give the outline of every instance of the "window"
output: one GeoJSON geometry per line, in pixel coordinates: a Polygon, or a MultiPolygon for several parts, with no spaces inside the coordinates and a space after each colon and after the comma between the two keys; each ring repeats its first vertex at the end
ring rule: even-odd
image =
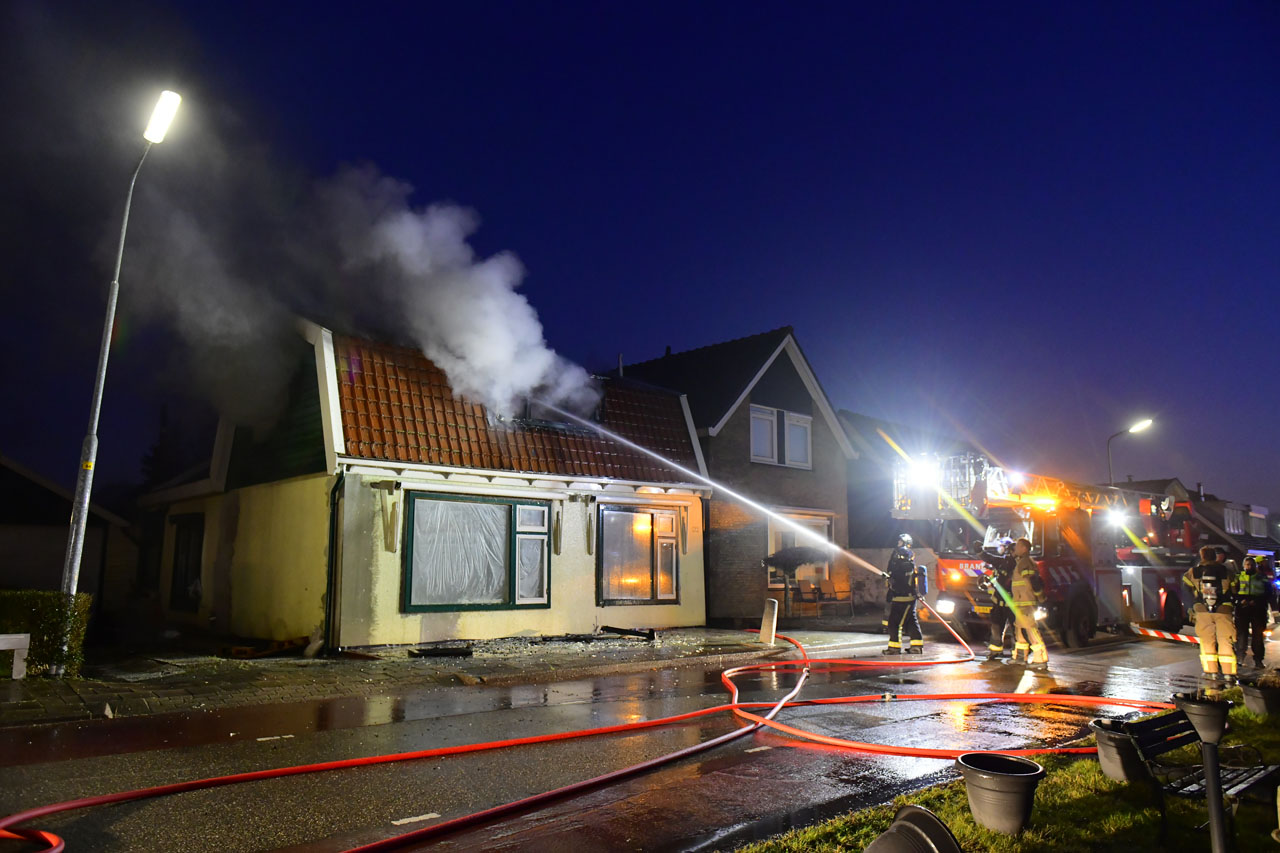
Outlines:
{"type": "Polygon", "coordinates": [[[678,603],[677,509],[605,505],[600,508],[598,597],[601,604],[678,603]]]}
{"type": "Polygon", "coordinates": [[[776,434],[776,422],[777,410],[753,405],[750,407],[751,457],[752,461],[774,463],[778,462],[776,434]]]}
{"type": "Polygon", "coordinates": [[[1266,537],[1266,513],[1259,514],[1251,511],[1249,519],[1249,535],[1257,537],[1266,537]]]}
{"type": "Polygon", "coordinates": [[[786,413],[786,464],[793,467],[811,468],[811,417],[790,413],[786,413]]]}
{"type": "Polygon", "coordinates": [[[173,516],[169,520],[174,526],[174,554],[169,605],[175,610],[197,612],[202,598],[202,580],[201,576],[204,522],[204,514],[199,513],[173,516]]]}
{"type": "MultiPolygon", "coordinates": [[[[810,546],[821,547],[813,538],[798,532],[791,526],[770,518],[769,527],[769,555],[783,549],[798,546],[810,546]]],[[[801,527],[812,531],[826,541],[832,541],[832,517],[823,515],[782,513],[783,517],[801,527]]],[[[805,565],[797,569],[795,579],[813,582],[829,579],[829,562],[819,566],[805,565]]],[[[780,569],[771,566],[767,568],[769,588],[783,589],[785,575],[780,569]]]]}
{"type": "Polygon", "coordinates": [[[751,461],[807,469],[811,469],[811,416],[804,415],[752,404],[750,410],[751,461]]]}
{"type": "Polygon", "coordinates": [[[1241,509],[1228,507],[1224,509],[1224,521],[1227,533],[1230,534],[1239,535],[1244,533],[1244,513],[1241,509]]]}
{"type": "Polygon", "coordinates": [[[408,500],[403,611],[415,611],[502,608],[521,606],[549,606],[549,505],[496,499],[467,498],[411,493],[408,500]]]}

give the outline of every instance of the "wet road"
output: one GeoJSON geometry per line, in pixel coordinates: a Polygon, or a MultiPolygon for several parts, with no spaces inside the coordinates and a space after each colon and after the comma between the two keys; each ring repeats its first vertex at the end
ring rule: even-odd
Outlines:
{"type": "MultiPolygon", "coordinates": [[[[683,669],[541,685],[457,689],[392,700],[345,700],[12,730],[0,744],[8,766],[0,783],[0,814],[77,797],[236,772],[593,727],[686,712],[726,701],[717,670],[683,669]]],[[[558,787],[688,746],[737,728],[728,714],[655,730],[250,783],[46,818],[38,826],[63,834],[72,850],[254,850],[337,851],[558,787]]],[[[950,760],[857,755],[760,731],[711,752],[538,810],[441,839],[434,850],[684,850],[717,848],[870,803],[950,775],[950,760]]],[[[801,698],[892,693],[1057,692],[1159,700],[1197,685],[1194,647],[1160,641],[1107,642],[1082,651],[1055,654],[1052,674],[1034,675],[1009,665],[976,662],[883,675],[844,672],[813,675],[801,698]]],[[[1022,706],[923,700],[792,708],[780,718],[792,725],[839,737],[911,746],[987,749],[1056,744],[1074,738],[1099,710],[1051,705],[1022,706]]],[[[794,684],[793,674],[764,674],[739,679],[745,700],[777,700],[794,684]]],[[[1101,713],[1118,716],[1128,710],[1117,706],[1101,713]]]]}

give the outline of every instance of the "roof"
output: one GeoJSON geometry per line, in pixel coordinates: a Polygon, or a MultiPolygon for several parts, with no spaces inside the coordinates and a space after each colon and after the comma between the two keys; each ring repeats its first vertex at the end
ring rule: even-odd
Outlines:
{"type": "Polygon", "coordinates": [[[695,426],[699,429],[714,428],[732,408],[766,362],[774,355],[794,330],[788,325],[775,330],[677,353],[667,354],[660,358],[625,366],[623,372],[625,376],[639,378],[658,386],[683,391],[689,394],[689,404],[695,426]]]}
{"type": "MultiPolygon", "coordinates": [[[[583,428],[537,421],[494,421],[482,405],[454,395],[444,372],[417,350],[334,334],[333,341],[343,452],[349,457],[452,467],[665,483],[690,483],[692,479],[642,452],[583,428]]],[[[596,418],[603,427],[691,470],[699,470],[691,429],[680,394],[614,378],[605,382],[596,418]]]]}
{"type": "Polygon", "coordinates": [[[858,455],[850,444],[821,385],[796,341],[792,327],[785,326],[775,330],[677,353],[669,353],[660,358],[623,367],[622,374],[629,378],[638,378],[654,385],[681,391],[686,394],[695,427],[711,436],[716,435],[782,353],[786,353],[846,457],[852,459],[858,455]]]}
{"type": "MultiPolygon", "coordinates": [[[[6,523],[41,525],[49,524],[66,526],[70,520],[74,493],[5,456],[0,454],[0,516],[6,523]]],[[[97,502],[90,501],[89,514],[109,524],[120,527],[129,527],[129,521],[104,508],[97,502]]]]}
{"type": "Polygon", "coordinates": [[[1169,478],[1165,479],[1145,480],[1133,480],[1117,481],[1113,485],[1117,488],[1133,491],[1164,495],[1172,495],[1180,499],[1189,494],[1177,478],[1169,478]]]}
{"type": "MultiPolygon", "coordinates": [[[[1280,549],[1280,543],[1268,536],[1259,537],[1248,534],[1229,533],[1226,529],[1225,518],[1225,510],[1230,501],[1209,501],[1193,501],[1193,512],[1225,539],[1244,553],[1255,550],[1273,553],[1280,549]]],[[[1236,504],[1240,509],[1248,506],[1236,504]]]]}
{"type": "Polygon", "coordinates": [[[870,461],[891,465],[898,457],[892,447],[879,436],[881,430],[892,439],[909,455],[932,453],[946,456],[964,453],[976,453],[978,449],[958,437],[904,424],[897,423],[842,409],[838,412],[839,419],[854,447],[870,461]]]}

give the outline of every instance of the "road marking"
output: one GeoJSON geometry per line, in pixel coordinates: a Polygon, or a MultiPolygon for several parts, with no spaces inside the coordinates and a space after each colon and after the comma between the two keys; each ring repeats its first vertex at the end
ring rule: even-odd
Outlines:
{"type": "Polygon", "coordinates": [[[398,826],[438,818],[441,816],[437,813],[430,813],[417,816],[390,821],[392,824],[398,826]]]}
{"type": "Polygon", "coordinates": [[[745,752],[750,753],[769,750],[773,748],[769,746],[759,746],[761,747],[752,748],[745,751],[745,752]]]}
{"type": "Polygon", "coordinates": [[[295,737],[291,734],[286,735],[282,735],[262,737],[255,738],[258,742],[271,741],[283,739],[289,739],[295,737]]]}

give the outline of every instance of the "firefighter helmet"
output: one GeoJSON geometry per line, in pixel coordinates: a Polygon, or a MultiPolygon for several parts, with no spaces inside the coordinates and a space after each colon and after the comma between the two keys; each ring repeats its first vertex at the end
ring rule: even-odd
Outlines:
{"type": "Polygon", "coordinates": [[[913,544],[913,540],[910,534],[906,533],[899,534],[898,540],[899,544],[910,546],[913,544]]]}

